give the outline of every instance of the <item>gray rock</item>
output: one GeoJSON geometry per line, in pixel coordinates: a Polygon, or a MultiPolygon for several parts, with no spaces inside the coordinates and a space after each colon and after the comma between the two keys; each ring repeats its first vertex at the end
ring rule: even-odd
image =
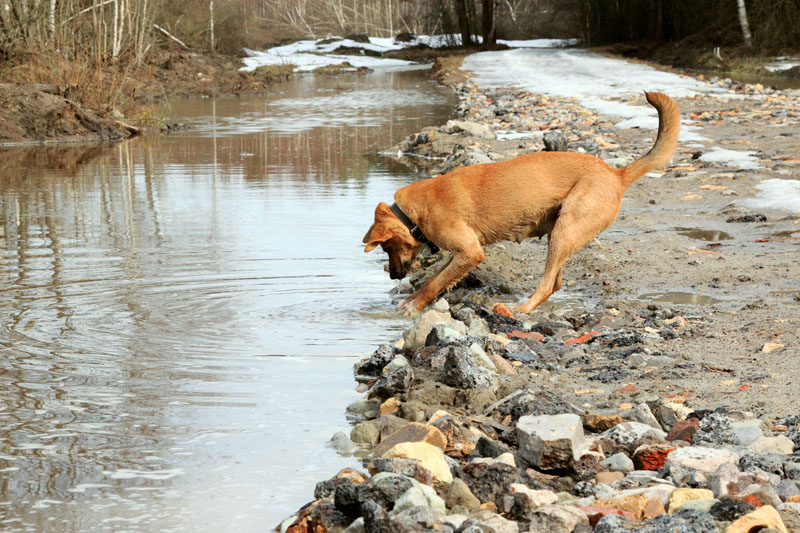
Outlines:
{"type": "Polygon", "coordinates": [[[579,459],[584,452],[584,436],[581,418],[577,415],[568,413],[558,415],[522,416],[517,423],[516,428],[520,456],[534,466],[541,469],[554,469],[568,467],[571,462],[579,459]]]}
{"type": "Polygon", "coordinates": [[[395,370],[379,377],[378,379],[370,389],[368,395],[369,399],[376,399],[381,402],[391,397],[407,392],[410,388],[414,376],[414,372],[412,366],[401,366],[395,370]]]}
{"type": "Polygon", "coordinates": [[[663,430],[669,432],[674,425],[679,421],[674,409],[669,406],[660,403],[656,408],[654,413],[655,417],[663,430]]]}
{"type": "Polygon", "coordinates": [[[445,501],[446,506],[451,509],[457,506],[460,506],[468,510],[478,509],[481,503],[472,492],[466,482],[459,478],[455,478],[448,491],[445,501]]]}
{"type": "Polygon", "coordinates": [[[724,498],[715,504],[709,511],[713,518],[720,521],[734,521],[743,516],[757,509],[755,506],[747,502],[740,500],[736,500],[728,498],[724,498]]]}
{"type": "MultiPolygon", "coordinates": [[[[785,512],[789,512],[797,514],[800,514],[800,503],[791,502],[786,502],[777,506],[777,510],[785,512]]],[[[762,533],[767,530],[761,530],[762,533]]]]}
{"type": "Polygon", "coordinates": [[[454,133],[466,133],[474,137],[493,139],[497,137],[489,125],[480,123],[464,121],[451,120],[446,123],[446,129],[454,133]]]}
{"type": "Polygon", "coordinates": [[[486,153],[480,150],[476,149],[470,149],[467,153],[463,164],[467,166],[471,165],[488,163],[492,163],[493,161],[486,153]]]}
{"type": "Polygon", "coordinates": [[[783,464],[783,466],[786,477],[792,480],[800,480],[800,463],[789,461],[783,464]]]}
{"type": "Polygon", "coordinates": [[[380,423],[376,420],[370,420],[368,421],[363,421],[356,424],[351,431],[350,436],[350,440],[357,443],[370,444],[374,445],[379,441],[380,435],[380,423]]]}
{"type": "Polygon", "coordinates": [[[425,345],[425,341],[434,325],[441,323],[446,323],[452,321],[452,316],[448,313],[442,313],[432,310],[428,310],[417,318],[409,329],[403,332],[403,338],[404,340],[403,349],[405,353],[412,354],[425,345]]]}
{"type": "Polygon", "coordinates": [[[344,432],[338,432],[332,436],[330,440],[331,447],[341,453],[349,454],[358,449],[358,445],[352,441],[350,439],[344,432]]]}
{"type": "Polygon", "coordinates": [[[453,321],[445,323],[435,324],[434,325],[425,340],[425,346],[441,346],[447,344],[464,336],[467,330],[466,326],[461,321],[453,321]]]}
{"type": "Polygon", "coordinates": [[[717,531],[713,517],[708,513],[689,509],[681,511],[675,514],[664,514],[643,523],[628,520],[618,515],[607,515],[600,519],[595,528],[593,533],[626,533],[633,531],[640,533],[708,533],[717,531]]]}
{"type": "Polygon", "coordinates": [[[359,398],[346,407],[346,415],[349,420],[354,421],[370,420],[378,418],[380,415],[380,403],[378,400],[363,398],[359,398]]]}
{"type": "Polygon", "coordinates": [[[650,407],[645,403],[640,403],[629,411],[627,418],[631,421],[636,422],[650,426],[659,430],[663,429],[662,428],[655,416],[650,409],[650,407]]]}
{"type": "Polygon", "coordinates": [[[664,441],[666,437],[666,433],[660,429],[644,424],[637,422],[623,422],[604,432],[602,436],[612,440],[624,448],[630,454],[641,445],[664,441]]]}
{"type": "Polygon", "coordinates": [[[488,389],[494,386],[495,379],[495,375],[491,372],[477,365],[474,360],[473,356],[468,349],[458,346],[449,346],[447,349],[442,381],[449,386],[466,389],[488,389]]]}
{"type": "Polygon", "coordinates": [[[762,504],[776,507],[782,503],[782,500],[774,487],[768,484],[753,484],[740,491],[737,497],[744,497],[750,494],[754,495],[762,504]]]}
{"type": "Polygon", "coordinates": [[[481,502],[495,502],[499,506],[502,502],[502,497],[507,494],[511,485],[517,482],[518,475],[515,467],[499,461],[487,462],[472,461],[463,465],[458,476],[465,481],[473,495],[481,502]]]}
{"type": "Polygon", "coordinates": [[[373,458],[372,463],[377,473],[384,472],[398,474],[412,478],[414,477],[419,463],[416,459],[400,458],[373,458]]]}
{"type": "Polygon", "coordinates": [[[710,487],[716,498],[722,499],[728,496],[731,486],[735,486],[741,474],[737,466],[731,462],[723,462],[714,473],[710,475],[710,487]]]}
{"type": "Polygon", "coordinates": [[[354,370],[356,376],[362,375],[367,376],[380,376],[385,366],[392,360],[396,353],[395,349],[390,345],[382,345],[367,359],[361,361],[355,365],[354,370]]]}
{"type": "Polygon", "coordinates": [[[588,516],[575,507],[560,505],[547,505],[534,510],[531,516],[529,531],[534,532],[563,533],[570,533],[580,524],[589,524],[588,516]]]}
{"type": "Polygon", "coordinates": [[[417,533],[417,532],[437,529],[441,530],[441,525],[445,520],[445,513],[427,506],[416,506],[404,510],[399,513],[389,515],[389,521],[391,524],[391,531],[394,533],[417,533]]]}
{"type": "Polygon", "coordinates": [[[613,455],[607,458],[601,462],[601,465],[613,472],[632,472],[634,469],[634,463],[628,456],[621,452],[613,455]]]}
{"type": "Polygon", "coordinates": [[[566,136],[561,132],[557,130],[549,130],[543,135],[543,139],[546,151],[567,151],[567,146],[568,142],[566,136]]]}
{"type": "Polygon", "coordinates": [[[744,472],[756,472],[761,471],[778,475],[783,477],[784,473],[783,466],[785,456],[773,453],[763,453],[758,455],[746,454],[741,457],[739,463],[739,469],[744,472]]]}
{"type": "Polygon", "coordinates": [[[784,479],[776,486],[776,490],[781,500],[786,501],[789,497],[800,495],[800,490],[797,485],[793,480],[788,479],[784,479]]]}

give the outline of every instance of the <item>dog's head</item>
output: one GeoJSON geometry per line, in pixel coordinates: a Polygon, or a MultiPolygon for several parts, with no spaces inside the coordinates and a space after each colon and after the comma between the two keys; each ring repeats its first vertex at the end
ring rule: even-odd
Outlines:
{"type": "Polygon", "coordinates": [[[374,222],[364,237],[362,242],[366,243],[365,252],[369,252],[380,245],[389,256],[389,270],[391,279],[401,279],[405,277],[411,263],[423,245],[412,236],[409,230],[398,217],[394,214],[386,203],[380,202],[375,211],[374,222]]]}

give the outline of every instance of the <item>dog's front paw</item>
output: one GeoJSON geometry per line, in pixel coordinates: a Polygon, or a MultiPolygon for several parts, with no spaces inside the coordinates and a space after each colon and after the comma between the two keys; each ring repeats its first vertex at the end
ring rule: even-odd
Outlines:
{"type": "Polygon", "coordinates": [[[417,308],[415,299],[406,298],[397,305],[397,309],[403,312],[403,316],[412,317],[419,315],[421,312],[421,310],[417,308]]]}

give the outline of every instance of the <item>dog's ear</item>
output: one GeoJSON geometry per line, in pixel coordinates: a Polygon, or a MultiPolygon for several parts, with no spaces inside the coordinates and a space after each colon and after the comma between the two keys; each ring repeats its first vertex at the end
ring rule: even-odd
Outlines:
{"type": "Polygon", "coordinates": [[[392,233],[383,226],[378,224],[373,224],[373,225],[364,237],[362,242],[366,243],[365,252],[370,252],[382,243],[387,241],[392,237],[392,233]]]}

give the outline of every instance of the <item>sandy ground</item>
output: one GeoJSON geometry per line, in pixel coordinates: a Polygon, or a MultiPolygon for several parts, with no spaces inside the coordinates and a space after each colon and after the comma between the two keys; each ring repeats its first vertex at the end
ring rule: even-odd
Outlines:
{"type": "MultiPolygon", "coordinates": [[[[650,348],[657,353],[687,361],[683,372],[643,374],[634,381],[641,398],[679,396],[695,407],[734,406],[747,409],[768,420],[795,413],[800,400],[800,388],[795,385],[800,375],[800,234],[800,213],[783,209],[745,208],[739,202],[757,196],[757,185],[764,179],[796,179],[800,176],[798,108],[797,92],[736,99],[676,98],[684,117],[700,117],[697,131],[708,140],[681,143],[669,169],[643,177],[626,192],[617,220],[592,243],[572,256],[564,269],[564,288],[528,318],[534,321],[607,309],[620,310],[618,325],[630,324],[649,307],[672,310],[686,319],[691,333],[650,348]],[[747,169],[694,159],[714,146],[741,151],[755,151],[760,169],[747,169]],[[751,222],[728,222],[732,217],[763,214],[767,220],[751,222]],[[770,351],[769,342],[783,346],[770,351]]],[[[544,265],[546,240],[489,245],[485,263],[447,298],[452,303],[462,297],[490,304],[499,300],[515,306],[534,290],[544,265]]],[[[494,159],[505,159],[516,153],[542,149],[541,142],[461,138],[461,146],[477,145],[494,159]]],[[[652,130],[617,129],[605,138],[613,137],[618,152],[635,158],[647,152],[655,135],[652,130]]],[[[577,390],[598,386],[579,373],[570,372],[563,386],[577,390]]],[[[456,80],[453,61],[435,68],[440,79],[456,80]]],[[[498,98],[493,90],[460,88],[472,100],[476,93],[498,98]]],[[[596,115],[596,124],[619,122],[613,117],[596,115]]],[[[567,100],[549,99],[552,106],[575,105],[567,100]]]]}

